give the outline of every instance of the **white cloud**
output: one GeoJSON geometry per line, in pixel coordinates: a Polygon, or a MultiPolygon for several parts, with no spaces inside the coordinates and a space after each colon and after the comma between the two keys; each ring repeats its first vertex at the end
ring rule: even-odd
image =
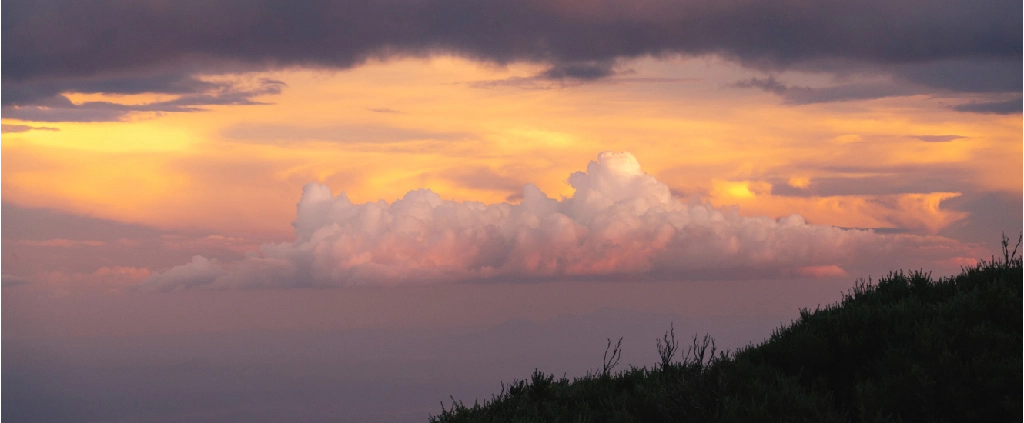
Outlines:
{"type": "Polygon", "coordinates": [[[458,282],[477,280],[541,280],[559,278],[665,278],[688,279],[766,277],[775,276],[812,277],[841,275],[877,267],[895,257],[922,264],[971,254],[968,248],[946,238],[879,234],[873,232],[807,224],[799,214],[779,219],[740,216],[734,209],[718,209],[701,202],[673,197],[668,187],[643,171],[631,153],[603,153],[585,171],[573,173],[567,180],[575,190],[574,196],[560,200],[549,198],[534,185],[526,185],[520,204],[447,201],[428,189],[414,190],[395,202],[352,203],[344,193],[334,196],[327,186],[313,182],[304,187],[294,224],[296,239],[293,243],[266,244],[242,261],[225,263],[196,256],[191,262],[154,275],[143,283],[142,289],[169,290],[199,287],[278,287],[376,285],[458,282]]]}

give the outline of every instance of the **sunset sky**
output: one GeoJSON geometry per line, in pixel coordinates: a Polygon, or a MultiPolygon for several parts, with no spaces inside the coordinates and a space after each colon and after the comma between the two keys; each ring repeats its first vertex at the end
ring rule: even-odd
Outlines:
{"type": "MultiPolygon", "coordinates": [[[[998,252],[1000,237],[1022,229],[1022,5],[1017,0],[717,1],[456,0],[318,1],[32,1],[5,1],[2,11],[2,229],[4,404],[13,416],[35,421],[215,421],[231,416],[267,416],[240,399],[263,398],[248,391],[207,403],[192,401],[188,390],[155,393],[127,406],[110,405],[127,381],[144,384],[128,371],[88,396],[83,380],[47,373],[47,368],[104,369],[122,359],[165,370],[179,360],[233,361],[232,350],[305,334],[276,364],[324,347],[318,330],[348,339],[357,331],[391,331],[358,350],[370,358],[419,336],[441,345],[458,329],[500,332],[528,320],[553,340],[567,327],[597,330],[611,320],[685,318],[690,332],[717,329],[735,347],[758,341],[800,308],[833,301],[856,280],[902,268],[948,274],[998,252]],[[135,339],[136,350],[102,346],[101,339],[135,339]],[[226,342],[233,347],[158,347],[174,338],[186,345],[226,342]],[[64,411],[40,407],[56,398],[69,404],[64,411]],[[190,403],[188,414],[169,404],[190,403]],[[236,341],[254,332],[260,340],[236,341]]],[[[462,382],[424,374],[416,382],[449,390],[409,393],[400,411],[360,400],[365,408],[329,412],[356,421],[427,421],[419,402],[432,407],[455,391],[487,398],[497,385],[537,366],[522,357],[551,364],[553,373],[587,370],[529,354],[462,382]]],[[[399,398],[403,379],[395,375],[374,379],[382,391],[399,398]]],[[[472,336],[457,338],[491,352],[506,348],[472,336]]],[[[584,351],[599,354],[604,338],[623,334],[601,332],[584,351]]],[[[436,357],[473,357],[477,350],[453,348],[436,357]]],[[[416,371],[437,365],[417,357],[416,371]]],[[[225,391],[244,391],[244,377],[225,391]]]]}

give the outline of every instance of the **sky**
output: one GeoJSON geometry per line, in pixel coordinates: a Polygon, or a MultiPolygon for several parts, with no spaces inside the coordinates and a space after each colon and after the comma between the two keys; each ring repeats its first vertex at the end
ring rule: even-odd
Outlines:
{"type": "Polygon", "coordinates": [[[606,338],[624,337],[630,364],[655,363],[653,340],[672,324],[683,333],[710,333],[729,349],[759,342],[803,308],[832,303],[857,280],[915,268],[945,276],[1000,252],[1000,237],[1022,229],[1022,5],[1016,0],[779,1],[391,0],[387,1],[7,1],[0,16],[2,240],[3,404],[15,421],[425,421],[443,399],[487,399],[506,382],[538,369],[577,376],[598,368],[606,338]]]}

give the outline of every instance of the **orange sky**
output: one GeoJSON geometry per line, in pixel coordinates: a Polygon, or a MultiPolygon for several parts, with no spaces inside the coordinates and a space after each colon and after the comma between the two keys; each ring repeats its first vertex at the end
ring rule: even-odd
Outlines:
{"type": "MultiPolygon", "coordinates": [[[[4,134],[2,179],[4,203],[174,229],[187,228],[234,236],[264,235],[287,241],[302,184],[319,181],[359,202],[397,199],[410,190],[426,186],[448,199],[494,202],[513,200],[525,183],[532,183],[551,196],[572,194],[564,179],[602,151],[631,151],[647,171],[682,195],[704,199],[717,206],[738,205],[741,215],[780,217],[797,213],[816,223],[848,227],[907,228],[920,233],[935,233],[971,215],[945,206],[943,201],[960,196],[965,185],[976,191],[1021,194],[1021,116],[960,113],[947,109],[947,99],[919,95],[833,103],[786,105],[770,93],[731,86],[733,82],[756,74],[715,58],[641,58],[619,65],[630,70],[610,79],[561,85],[529,78],[541,68],[530,64],[488,65],[454,57],[378,61],[344,71],[298,69],[205,77],[209,80],[256,81],[267,78],[286,82],[283,94],[260,97],[268,105],[210,106],[206,112],[137,114],[122,122],[72,123],[21,122],[5,119],[3,123],[58,128],[4,134]],[[859,180],[870,181],[857,192],[778,196],[779,186],[807,187],[824,178],[856,186],[859,180]],[[946,178],[955,171],[960,185],[915,184],[921,180],[946,178]],[[918,136],[959,135],[950,142],[923,142],[918,136]]],[[[101,100],[129,104],[153,101],[155,96],[67,95],[75,103],[101,100]]],[[[818,75],[793,73],[782,76],[811,85],[824,79],[818,75]]]]}

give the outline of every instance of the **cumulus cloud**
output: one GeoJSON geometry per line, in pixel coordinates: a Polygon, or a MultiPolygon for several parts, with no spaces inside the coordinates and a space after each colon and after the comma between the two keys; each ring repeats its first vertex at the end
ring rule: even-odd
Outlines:
{"type": "Polygon", "coordinates": [[[668,186],[642,171],[638,161],[629,153],[603,153],[582,172],[573,173],[567,180],[576,193],[563,199],[550,198],[533,185],[525,185],[520,204],[447,201],[428,189],[414,190],[395,202],[354,203],[343,193],[334,196],[327,186],[317,183],[306,184],[297,208],[294,243],[266,244],[240,261],[224,262],[196,255],[190,262],[150,276],[139,288],[150,290],[172,290],[202,287],[313,287],[461,282],[478,280],[531,281],[555,279],[646,278],[734,278],[776,276],[813,277],[841,275],[868,262],[903,252],[937,260],[966,254],[954,241],[939,237],[892,235],[809,224],[798,214],[779,219],[740,216],[735,210],[718,209],[693,199],[686,200],[673,196],[668,186]]]}

